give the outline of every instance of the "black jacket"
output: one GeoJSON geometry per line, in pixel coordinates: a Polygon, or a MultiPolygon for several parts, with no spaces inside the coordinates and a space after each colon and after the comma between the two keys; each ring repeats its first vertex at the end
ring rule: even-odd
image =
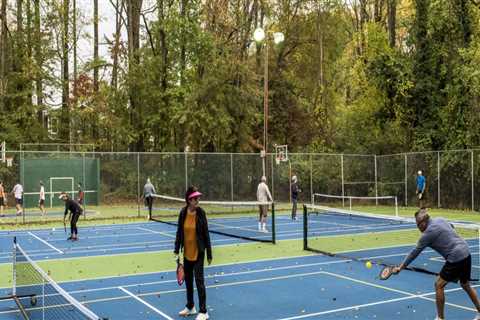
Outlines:
{"type": "MultiPolygon", "coordinates": [[[[206,250],[207,259],[212,260],[212,252],[207,220],[205,211],[201,208],[197,206],[196,213],[196,230],[197,246],[200,254],[203,254],[206,250]]],[[[184,243],[184,228],[183,228],[187,213],[186,207],[181,209],[179,216],[177,229],[176,236],[174,253],[179,254],[181,248],[183,251],[184,243]]]]}
{"type": "Polygon", "coordinates": [[[64,217],[67,216],[69,210],[72,214],[82,214],[83,212],[83,210],[77,202],[72,199],[68,199],[65,203],[65,208],[64,217]]]}

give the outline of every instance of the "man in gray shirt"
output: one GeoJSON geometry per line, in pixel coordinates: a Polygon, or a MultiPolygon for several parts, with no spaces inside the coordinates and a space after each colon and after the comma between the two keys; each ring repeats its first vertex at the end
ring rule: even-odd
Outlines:
{"type": "Polygon", "coordinates": [[[153,198],[156,193],[155,189],[149,178],[148,177],[146,183],[144,186],[143,196],[145,201],[145,205],[148,207],[149,213],[149,218],[151,217],[152,213],[153,202],[153,198]]]}
{"type": "Polygon", "coordinates": [[[480,303],[476,291],[470,286],[471,268],[471,256],[467,242],[458,235],[452,225],[444,219],[440,218],[430,218],[425,207],[415,213],[416,224],[418,228],[422,233],[417,245],[404,260],[401,265],[394,268],[393,272],[398,273],[409,265],[426,247],[430,247],[441,255],[446,261],[435,283],[436,296],[437,316],[436,320],[443,320],[445,299],[444,289],[448,282],[455,282],[460,281],[461,286],[469,296],[477,310],[477,314],[474,320],[480,320],[480,303]]]}

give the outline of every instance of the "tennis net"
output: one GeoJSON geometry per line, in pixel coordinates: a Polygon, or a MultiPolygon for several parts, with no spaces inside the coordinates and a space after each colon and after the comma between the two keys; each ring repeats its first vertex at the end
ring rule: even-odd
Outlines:
{"type": "Polygon", "coordinates": [[[384,215],[399,216],[398,209],[398,202],[396,196],[342,196],[317,193],[312,194],[312,204],[319,206],[326,206],[330,208],[337,208],[343,211],[345,210],[367,212],[367,213],[384,215]]]}
{"type": "Polygon", "coordinates": [[[13,269],[13,290],[12,297],[15,301],[25,319],[43,319],[41,320],[56,319],[75,320],[79,319],[86,320],[101,320],[98,316],[64,290],[43,270],[29,257],[18,243],[15,237],[14,242],[13,269]]]}
{"type": "MultiPolygon", "coordinates": [[[[421,234],[417,227],[414,219],[390,215],[386,215],[315,205],[304,205],[304,249],[310,251],[357,261],[370,261],[374,264],[383,265],[399,265],[416,244],[421,234]]],[[[472,270],[471,279],[479,279],[480,267],[479,259],[480,253],[480,234],[478,225],[466,223],[450,222],[454,227],[457,233],[466,240],[470,248],[472,259],[472,270]]],[[[426,248],[410,265],[410,270],[433,274],[438,274],[443,266],[445,260],[430,248],[426,248]]]]}
{"type": "MultiPolygon", "coordinates": [[[[236,238],[253,241],[266,242],[275,243],[275,214],[274,203],[269,202],[243,201],[236,202],[232,201],[205,201],[201,200],[199,206],[206,211],[208,219],[209,231],[213,233],[236,238]],[[267,206],[269,209],[265,230],[260,229],[258,221],[259,219],[259,206],[267,206]]],[[[150,220],[164,223],[177,226],[179,212],[185,205],[184,199],[162,195],[154,195],[154,200],[152,212],[150,220]]]]}

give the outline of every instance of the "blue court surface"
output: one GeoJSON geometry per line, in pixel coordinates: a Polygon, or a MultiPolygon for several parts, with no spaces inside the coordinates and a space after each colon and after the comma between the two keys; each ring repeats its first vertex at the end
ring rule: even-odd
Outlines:
{"type": "MultiPolygon", "coordinates": [[[[367,269],[364,263],[320,255],[302,257],[288,258],[206,267],[207,300],[208,310],[211,319],[427,319],[435,319],[434,276],[416,272],[406,271],[385,281],[378,280],[379,266],[367,269]]],[[[154,222],[123,225],[112,225],[80,228],[80,241],[72,243],[65,240],[66,235],[63,229],[47,230],[15,231],[0,233],[1,263],[11,263],[12,239],[14,235],[33,260],[55,259],[165,250],[171,251],[176,230],[174,226],[154,222]]],[[[175,279],[175,272],[164,272],[113,277],[61,283],[62,287],[100,316],[109,319],[181,319],[177,314],[185,305],[185,286],[179,287],[175,279]]],[[[446,319],[473,319],[475,312],[473,305],[458,284],[448,284],[446,294],[446,319]]],[[[380,223],[376,225],[330,221],[319,223],[317,232],[328,234],[359,233],[371,230],[388,230],[391,226],[380,223]],[[337,228],[340,223],[344,230],[337,228]]],[[[302,238],[302,221],[291,221],[288,216],[277,216],[277,240],[302,238]]],[[[362,257],[398,256],[400,261],[412,246],[399,246],[362,251],[362,257]]],[[[23,319],[12,300],[0,301],[0,320],[23,319]]],[[[238,239],[211,234],[215,255],[215,247],[244,242],[238,239]]],[[[443,260],[433,251],[425,250],[420,257],[430,264],[443,265],[443,260]]],[[[256,228],[256,221],[219,220],[208,220],[212,223],[240,224],[246,228],[256,228]]],[[[472,244],[472,255],[478,255],[478,241],[472,244]]],[[[0,295],[8,294],[12,288],[2,288],[0,295]]],[[[478,265],[474,265],[474,273],[478,273],[478,265]]],[[[472,283],[477,288],[479,283],[472,283]]]]}
{"type": "MultiPolygon", "coordinates": [[[[420,273],[406,271],[386,281],[377,280],[378,268],[366,269],[363,264],[316,255],[304,257],[263,261],[241,264],[207,267],[206,272],[208,311],[212,319],[410,319],[435,319],[434,295],[432,291],[434,278],[420,273]]],[[[185,289],[176,283],[174,272],[169,272],[120,277],[105,278],[86,281],[62,283],[62,287],[100,316],[110,319],[181,319],[175,314],[184,307],[185,299],[185,289]]],[[[469,300],[457,285],[448,285],[447,290],[447,302],[446,311],[447,319],[472,319],[475,312],[469,300]]],[[[0,305],[0,319],[22,319],[12,301],[2,301],[0,305]]]]}

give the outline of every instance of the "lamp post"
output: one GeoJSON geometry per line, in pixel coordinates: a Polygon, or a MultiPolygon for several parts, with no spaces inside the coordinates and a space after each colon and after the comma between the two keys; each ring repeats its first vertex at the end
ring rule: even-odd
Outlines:
{"type": "Polygon", "coordinates": [[[274,43],[278,44],[284,41],[284,34],[280,32],[267,32],[262,28],[260,27],[255,29],[253,36],[255,41],[258,43],[265,43],[264,77],[264,121],[263,144],[263,157],[262,164],[263,176],[266,176],[266,157],[268,146],[268,105],[269,87],[268,83],[269,59],[269,51],[268,40],[273,39],[274,43]],[[273,38],[269,38],[268,35],[269,33],[273,35],[273,38]]]}

